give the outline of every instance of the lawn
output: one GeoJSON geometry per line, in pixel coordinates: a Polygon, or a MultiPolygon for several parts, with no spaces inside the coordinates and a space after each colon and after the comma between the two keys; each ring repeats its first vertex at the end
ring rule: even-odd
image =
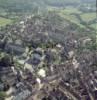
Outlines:
{"type": "Polygon", "coordinates": [[[96,18],[96,13],[85,13],[80,15],[83,21],[87,22],[91,21],[96,18]]]}
{"type": "Polygon", "coordinates": [[[0,26],[4,26],[8,24],[11,24],[12,22],[12,20],[1,17],[0,18],[0,26]]]}
{"type": "MultiPolygon", "coordinates": [[[[79,10],[76,8],[69,6],[69,7],[57,9],[55,10],[56,9],[52,7],[48,7],[48,10],[51,11],[56,11],[59,15],[67,20],[69,20],[71,22],[76,24],[82,28],[85,28],[86,26],[82,24],[81,23],[79,18],[77,18],[77,16],[73,14],[77,14],[80,15],[81,19],[85,22],[86,22],[86,23],[95,19],[96,17],[96,13],[84,13],[79,10]]],[[[96,29],[96,24],[92,24],[92,25],[89,26],[93,28],[96,29]]]]}
{"type": "Polygon", "coordinates": [[[95,29],[97,29],[97,23],[93,23],[95,24],[92,24],[89,26],[95,29]]]}
{"type": "Polygon", "coordinates": [[[81,24],[80,25],[80,20],[74,15],[66,15],[62,13],[59,13],[60,16],[70,21],[71,22],[76,24],[82,28],[85,28],[85,26],[81,24]]]}
{"type": "MultiPolygon", "coordinates": [[[[74,23],[78,25],[83,28],[85,28],[85,25],[81,24],[79,19],[74,15],[71,14],[74,13],[80,15],[81,19],[86,22],[86,23],[95,19],[96,17],[96,13],[83,13],[76,8],[70,7],[68,8],[66,8],[60,11],[59,12],[60,15],[66,19],[69,20],[74,23]]],[[[96,29],[96,24],[92,24],[92,25],[89,26],[92,27],[95,29],[96,29]]]]}
{"type": "Polygon", "coordinates": [[[83,13],[76,8],[72,7],[66,7],[65,9],[61,10],[61,13],[63,13],[67,15],[69,15],[73,13],[79,14],[83,13]]]}
{"type": "Polygon", "coordinates": [[[7,97],[6,93],[1,91],[0,92],[0,100],[4,100],[5,97],[7,97]]]}

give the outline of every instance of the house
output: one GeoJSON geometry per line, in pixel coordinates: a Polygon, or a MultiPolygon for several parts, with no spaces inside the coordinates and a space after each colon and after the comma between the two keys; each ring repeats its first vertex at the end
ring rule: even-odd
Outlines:
{"type": "Polygon", "coordinates": [[[0,90],[1,92],[4,88],[4,84],[2,83],[0,83],[0,90]]]}
{"type": "Polygon", "coordinates": [[[42,57],[42,52],[40,51],[34,51],[31,58],[28,59],[27,63],[35,66],[40,64],[42,57]]]}
{"type": "Polygon", "coordinates": [[[14,53],[16,55],[20,55],[24,53],[25,52],[25,48],[22,46],[17,44],[9,43],[7,45],[6,43],[5,50],[7,53],[14,53]]]}
{"type": "Polygon", "coordinates": [[[38,72],[38,75],[42,77],[46,77],[46,73],[44,69],[40,69],[38,72]]]}
{"type": "Polygon", "coordinates": [[[48,51],[45,51],[44,55],[45,53],[45,61],[50,64],[51,63],[54,61],[54,53],[50,50],[46,50],[48,51]]]}
{"type": "Polygon", "coordinates": [[[24,90],[16,94],[13,98],[13,100],[27,100],[25,99],[31,95],[31,92],[30,91],[26,89],[27,90],[24,90]]]}
{"type": "Polygon", "coordinates": [[[4,82],[5,82],[10,86],[11,86],[16,82],[17,78],[15,74],[13,72],[11,68],[12,67],[2,67],[0,66],[1,67],[0,70],[0,79],[4,82]]]}
{"type": "Polygon", "coordinates": [[[4,49],[5,43],[4,43],[0,41],[0,49],[4,49]]]}

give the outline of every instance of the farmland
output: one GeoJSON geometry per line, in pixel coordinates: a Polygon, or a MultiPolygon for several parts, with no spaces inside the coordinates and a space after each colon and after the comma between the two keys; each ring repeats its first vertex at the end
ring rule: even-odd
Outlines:
{"type": "Polygon", "coordinates": [[[27,15],[33,13],[31,14],[35,14],[42,11],[46,13],[48,11],[55,11],[59,13],[59,15],[73,23],[78,25],[78,26],[86,28],[85,27],[87,26],[94,29],[95,31],[96,27],[95,29],[96,21],[95,23],[96,18],[95,3],[93,1],[94,1],[96,0],[92,0],[92,1],[91,3],[91,0],[88,0],[88,2],[87,2],[84,0],[67,0],[69,1],[65,0],[44,0],[41,2],[37,0],[35,1],[36,3],[31,2],[31,0],[27,0],[30,2],[26,2],[25,0],[21,0],[21,2],[18,0],[6,0],[8,1],[4,0],[0,0],[0,16],[4,16],[4,18],[2,17],[0,17],[0,26],[3,26],[7,24],[9,24],[13,21],[9,20],[12,18],[12,15],[14,19],[16,15],[17,16],[24,16],[25,14],[27,15]],[[9,19],[5,19],[6,16],[9,19]],[[18,6],[13,6],[13,5],[17,5],[18,6]]]}
{"type": "MultiPolygon", "coordinates": [[[[80,27],[85,28],[87,26],[94,29],[95,31],[96,27],[96,21],[95,23],[96,17],[96,13],[94,12],[84,12],[78,9],[79,8],[70,7],[69,5],[69,7],[58,9],[55,11],[59,13],[59,15],[67,20],[68,20],[73,23],[78,25],[80,27]]],[[[52,11],[56,9],[51,8],[53,9],[49,9],[51,10],[49,11],[53,10],[52,11]]]]}
{"type": "Polygon", "coordinates": [[[96,13],[84,13],[80,15],[83,21],[84,21],[88,22],[94,20],[92,19],[96,19],[96,13]]]}
{"type": "Polygon", "coordinates": [[[0,18],[0,26],[4,26],[8,24],[11,24],[12,22],[12,20],[1,17],[0,18]]]}

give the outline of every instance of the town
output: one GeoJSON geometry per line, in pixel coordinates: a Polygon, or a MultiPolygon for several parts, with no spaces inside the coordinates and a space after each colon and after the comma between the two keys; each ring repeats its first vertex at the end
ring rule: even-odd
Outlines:
{"type": "MultiPolygon", "coordinates": [[[[97,57],[97,53],[94,48],[94,50],[93,51],[87,47],[87,45],[91,47],[94,43],[92,37],[86,36],[79,37],[79,34],[75,32],[69,32],[69,30],[67,34],[64,34],[61,28],[62,28],[61,26],[57,26],[57,25],[52,27],[52,23],[50,24],[49,25],[50,21],[48,21],[47,17],[43,17],[38,15],[36,16],[29,16],[23,20],[20,21],[20,22],[13,25],[9,25],[4,28],[6,29],[1,29],[0,32],[0,52],[1,56],[0,61],[0,90],[4,92],[1,93],[5,96],[5,100],[72,100],[91,100],[95,100],[97,97],[97,71],[96,64],[97,57]]],[[[63,30],[65,27],[69,27],[69,23],[63,26],[63,30]]]]}
{"type": "Polygon", "coordinates": [[[4,1],[0,0],[0,100],[97,100],[97,41],[96,27],[95,27],[97,20],[95,5],[92,0],[68,0],[70,1],[64,0],[26,0],[13,0],[15,1],[10,0],[4,1]]]}

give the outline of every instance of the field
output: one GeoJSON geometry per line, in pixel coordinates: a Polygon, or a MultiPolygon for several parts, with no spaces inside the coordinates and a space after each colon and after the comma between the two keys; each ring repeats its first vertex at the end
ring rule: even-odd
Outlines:
{"type": "MultiPolygon", "coordinates": [[[[96,17],[96,12],[85,12],[80,9],[78,8],[80,7],[69,6],[71,5],[62,7],[53,6],[50,6],[48,5],[47,7],[48,11],[55,11],[61,16],[67,20],[68,20],[73,23],[77,24],[78,26],[82,28],[86,28],[87,26],[91,28],[95,28],[93,29],[96,30],[96,21],[95,23],[96,17]]],[[[8,24],[12,23],[12,20],[11,20],[13,18],[15,19],[15,16],[17,15],[15,15],[12,17],[13,16],[9,14],[9,17],[10,19],[6,19],[5,17],[3,18],[4,17],[0,17],[0,26],[4,26],[8,24]]],[[[6,14],[5,10],[3,9],[0,10],[0,15],[3,16],[7,15],[6,14]]],[[[17,20],[17,17],[16,18],[17,20]]]]}
{"type": "MultiPolygon", "coordinates": [[[[77,8],[71,7],[69,5],[69,7],[58,9],[57,10],[57,11],[61,17],[63,17],[67,20],[68,20],[73,23],[77,24],[79,27],[86,28],[86,24],[87,25],[92,28],[94,28],[95,31],[96,27],[96,22],[94,23],[95,18],[96,20],[96,13],[95,12],[91,12],[87,13],[81,11],[77,8]],[[88,24],[89,23],[91,24],[88,24]]],[[[52,10],[53,12],[53,8],[51,10],[50,8],[50,12],[52,10]]]]}
{"type": "Polygon", "coordinates": [[[96,13],[85,13],[80,15],[82,19],[82,20],[87,22],[91,21],[96,18],[96,13]]]}
{"type": "Polygon", "coordinates": [[[93,24],[89,25],[93,28],[97,29],[97,23],[95,23],[93,24]]]}
{"type": "Polygon", "coordinates": [[[0,18],[0,26],[4,26],[8,24],[11,24],[12,22],[12,20],[1,17],[0,18]]]}
{"type": "Polygon", "coordinates": [[[63,13],[67,15],[69,15],[73,13],[79,14],[83,13],[76,8],[68,6],[69,7],[64,8],[66,9],[61,10],[61,13],[63,13]]]}
{"type": "Polygon", "coordinates": [[[80,27],[84,28],[85,26],[81,24],[80,25],[80,20],[74,15],[69,14],[71,15],[68,14],[67,16],[67,14],[59,13],[59,15],[67,20],[69,20],[71,22],[76,24],[80,27]]]}

